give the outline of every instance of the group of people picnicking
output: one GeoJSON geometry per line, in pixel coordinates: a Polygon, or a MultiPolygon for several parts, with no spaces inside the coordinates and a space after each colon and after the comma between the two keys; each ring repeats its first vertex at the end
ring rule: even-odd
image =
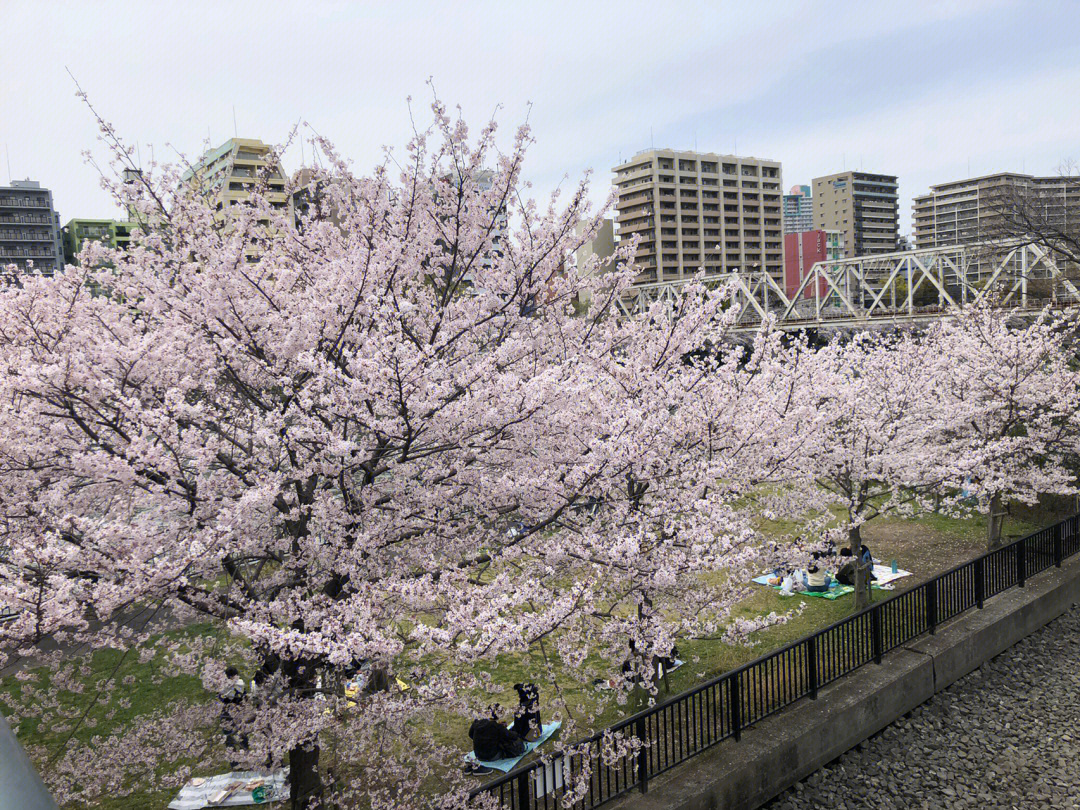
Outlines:
{"type": "Polygon", "coordinates": [[[876,578],[873,572],[874,559],[868,545],[862,544],[857,558],[848,547],[841,548],[838,553],[814,551],[808,564],[804,569],[791,568],[774,570],[768,581],[769,585],[780,586],[783,591],[817,593],[827,592],[834,583],[841,585],[854,586],[857,566],[861,565],[867,570],[867,586],[876,578]],[[827,568],[830,560],[835,560],[835,570],[831,571],[827,568]]]}

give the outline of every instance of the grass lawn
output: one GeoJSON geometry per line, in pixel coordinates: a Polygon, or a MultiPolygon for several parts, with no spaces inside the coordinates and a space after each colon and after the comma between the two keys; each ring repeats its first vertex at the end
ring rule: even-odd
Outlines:
{"type": "MultiPolygon", "coordinates": [[[[771,589],[757,586],[735,611],[738,617],[790,611],[799,601],[806,603],[802,612],[787,623],[755,634],[752,646],[733,646],[712,640],[679,641],[680,656],[688,663],[668,677],[669,692],[661,691],[659,700],[687,689],[706,678],[728,670],[850,614],[854,599],[845,597],[834,601],[783,596],[771,589]]],[[[899,581],[898,589],[909,587],[980,553],[985,543],[986,517],[978,514],[959,521],[929,513],[912,519],[881,518],[864,527],[863,538],[879,560],[896,559],[901,567],[913,571],[915,576],[899,581]]],[[[166,672],[162,661],[154,658],[143,664],[132,654],[122,664],[114,677],[134,676],[131,685],[118,688],[128,705],[92,705],[87,715],[88,721],[74,735],[82,741],[122,728],[134,718],[151,712],[173,701],[196,702],[217,701],[194,677],[166,672]]],[[[504,691],[492,699],[509,708],[517,704],[512,684],[529,679],[540,684],[544,721],[550,719],[554,708],[553,687],[537,675],[545,671],[539,652],[500,657],[491,668],[504,691]]],[[[567,672],[558,674],[567,711],[579,718],[597,712],[596,729],[639,709],[639,705],[615,706],[609,695],[567,672]]],[[[120,654],[112,650],[99,650],[91,659],[91,673],[82,679],[85,689],[81,694],[65,692],[57,697],[80,714],[90,703],[96,680],[110,676],[120,654]]],[[[27,718],[16,730],[38,766],[61,747],[68,733],[39,728],[37,719],[27,718]]],[[[1015,537],[1061,518],[1067,509],[1062,504],[1015,510],[1005,529],[1015,537]]],[[[172,789],[97,801],[94,806],[111,810],[125,808],[164,808],[177,792],[172,789]]],[[[460,747],[463,754],[469,749],[468,720],[455,716],[434,724],[442,742],[460,747]]],[[[166,634],[174,637],[211,635],[219,631],[211,624],[196,624],[166,634]]],[[[0,691],[17,699],[22,686],[12,675],[0,680],[0,691]]],[[[218,729],[210,728],[206,733],[222,753],[221,771],[228,770],[218,729]]],[[[875,600],[886,598],[893,592],[873,591],[875,600]]],[[[0,710],[10,715],[10,708],[0,700],[0,710]]],[[[619,664],[607,662],[614,673],[619,664]]]]}

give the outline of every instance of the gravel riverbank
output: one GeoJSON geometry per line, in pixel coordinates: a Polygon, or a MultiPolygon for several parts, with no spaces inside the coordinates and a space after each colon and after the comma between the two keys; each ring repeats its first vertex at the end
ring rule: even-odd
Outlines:
{"type": "Polygon", "coordinates": [[[1047,808],[1080,809],[1080,606],[1074,609],[987,663],[888,728],[798,784],[765,806],[771,810],[827,810],[943,808],[1047,808]]]}

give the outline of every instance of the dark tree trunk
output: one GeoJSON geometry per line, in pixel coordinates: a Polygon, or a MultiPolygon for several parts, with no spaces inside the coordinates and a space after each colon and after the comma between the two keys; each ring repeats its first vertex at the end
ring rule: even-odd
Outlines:
{"type": "Polygon", "coordinates": [[[989,508],[987,547],[988,550],[993,550],[1001,546],[1003,541],[1003,529],[1006,512],[1002,504],[1002,499],[999,493],[995,493],[991,498],[989,508]]]}
{"type": "Polygon", "coordinates": [[[299,746],[289,751],[290,806],[292,810],[306,810],[319,806],[322,793],[322,782],[319,770],[319,748],[317,744],[306,746],[299,746]]]}
{"type": "MultiPolygon", "coordinates": [[[[309,810],[321,806],[323,786],[319,765],[320,752],[317,740],[312,740],[306,744],[298,745],[289,751],[290,810],[309,810]]],[[[305,695],[314,700],[322,683],[317,676],[316,662],[305,659],[282,661],[281,666],[290,690],[295,694],[305,695]]]]}
{"type": "Polygon", "coordinates": [[[854,608],[856,612],[870,605],[870,586],[869,575],[870,569],[869,564],[864,564],[861,559],[861,551],[862,543],[860,526],[856,526],[849,529],[848,533],[849,547],[855,562],[855,603],[854,608]]]}

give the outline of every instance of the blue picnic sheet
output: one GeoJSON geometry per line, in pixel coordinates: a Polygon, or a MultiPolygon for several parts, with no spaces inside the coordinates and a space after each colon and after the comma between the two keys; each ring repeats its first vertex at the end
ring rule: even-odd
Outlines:
{"type": "Polygon", "coordinates": [[[526,756],[550,738],[561,726],[561,721],[542,724],[541,735],[536,741],[525,743],[525,751],[521,756],[492,761],[479,761],[473,752],[469,752],[465,758],[468,762],[476,763],[505,773],[512,769],[526,756]]]}

